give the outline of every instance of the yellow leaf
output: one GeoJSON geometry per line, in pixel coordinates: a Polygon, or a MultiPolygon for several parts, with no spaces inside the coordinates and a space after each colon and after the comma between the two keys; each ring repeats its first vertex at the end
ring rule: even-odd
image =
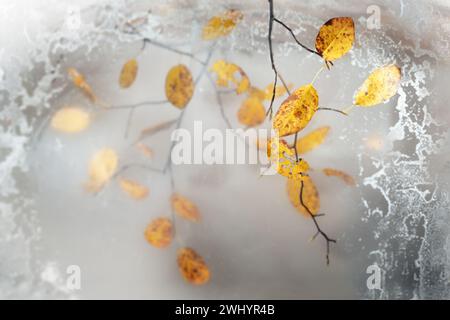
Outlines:
{"type": "Polygon", "coordinates": [[[352,176],[340,170],[338,170],[330,168],[325,168],[324,167],[323,172],[326,176],[332,176],[340,178],[343,182],[344,181],[347,185],[354,186],[356,185],[355,181],[352,176]]]}
{"type": "MultiPolygon", "coordinates": [[[[270,101],[272,98],[274,84],[272,83],[271,82],[264,90],[264,99],[270,101]]],[[[282,85],[280,85],[276,87],[275,92],[275,98],[278,98],[286,94],[287,92],[286,88],[282,85]]],[[[289,90],[291,90],[293,86],[294,85],[290,84],[288,86],[289,90]]]]}
{"type": "Polygon", "coordinates": [[[264,106],[261,101],[256,97],[248,97],[243,103],[238,111],[237,116],[240,123],[247,126],[252,127],[260,124],[264,122],[265,118],[265,110],[264,106]]]}
{"type": "Polygon", "coordinates": [[[320,200],[318,191],[315,185],[312,180],[309,176],[305,176],[300,180],[288,179],[287,184],[287,191],[289,199],[292,205],[301,213],[306,217],[310,217],[310,215],[303,205],[301,204],[300,199],[301,182],[303,181],[304,186],[303,189],[302,197],[304,205],[315,215],[318,213],[320,206],[320,200]]]}
{"type": "Polygon", "coordinates": [[[212,17],[207,23],[204,27],[202,33],[202,38],[205,40],[213,40],[219,37],[228,35],[236,26],[242,19],[243,16],[241,12],[237,10],[232,9],[228,10],[221,15],[212,17]]]}
{"type": "Polygon", "coordinates": [[[186,281],[192,284],[197,285],[202,285],[208,282],[210,278],[210,272],[206,264],[201,256],[192,249],[186,247],[184,248],[180,248],[177,253],[177,261],[180,273],[186,281]]]}
{"type": "Polygon", "coordinates": [[[152,158],[153,156],[153,150],[149,147],[143,143],[142,142],[138,142],[136,145],[136,148],[143,153],[143,154],[149,158],[152,158]]]}
{"type": "Polygon", "coordinates": [[[276,165],[276,169],[279,174],[286,177],[290,179],[302,179],[304,174],[309,170],[309,164],[303,159],[299,159],[298,162],[295,156],[295,150],[289,147],[285,140],[279,140],[276,138],[272,138],[267,150],[268,156],[272,163],[276,165]]]}
{"type": "Polygon", "coordinates": [[[176,107],[182,109],[188,104],[192,97],[194,92],[194,84],[191,73],[188,68],[184,65],[180,64],[171,68],[166,76],[165,89],[167,99],[176,107]]]}
{"type": "Polygon", "coordinates": [[[141,200],[147,197],[149,192],[148,188],[134,181],[128,179],[122,178],[119,181],[120,186],[124,192],[125,192],[132,198],[136,200],[141,200]]]}
{"type": "Polygon", "coordinates": [[[392,64],[374,70],[364,82],[355,95],[354,100],[355,105],[367,107],[375,105],[388,100],[394,95],[396,94],[401,77],[401,73],[400,68],[392,64]]]}
{"type": "Polygon", "coordinates": [[[79,108],[75,107],[64,107],[58,111],[54,114],[51,120],[51,127],[57,130],[69,133],[73,133],[81,131],[87,128],[90,122],[90,117],[89,113],[79,108]]]}
{"type": "Polygon", "coordinates": [[[325,126],[314,130],[308,134],[303,137],[299,138],[296,145],[297,151],[299,154],[303,154],[308,152],[314,149],[320,145],[321,144],[322,144],[328,134],[330,128],[329,126],[325,126]]]}
{"type": "Polygon", "coordinates": [[[138,64],[136,59],[131,59],[124,64],[121,71],[119,79],[119,85],[123,88],[127,88],[131,86],[134,82],[136,78],[138,70],[138,64]]]}
{"type": "Polygon", "coordinates": [[[96,152],[93,156],[89,164],[89,179],[86,185],[86,189],[90,192],[96,192],[100,191],[113,175],[116,171],[118,164],[118,158],[116,152],[112,149],[108,148],[104,148],[96,152]]]}
{"type": "Polygon", "coordinates": [[[170,245],[173,239],[173,227],[172,222],[169,218],[160,217],[152,221],[147,227],[145,231],[145,237],[148,242],[153,246],[157,248],[164,248],[170,245]]]}
{"type": "Polygon", "coordinates": [[[310,84],[308,84],[299,88],[290,95],[281,105],[275,116],[273,123],[273,127],[275,131],[278,131],[278,135],[281,137],[293,134],[303,129],[309,122],[317,110],[318,108],[318,94],[314,87],[310,84]]]}
{"type": "Polygon", "coordinates": [[[266,99],[266,95],[265,91],[262,90],[256,87],[250,87],[248,90],[248,96],[251,97],[256,98],[261,101],[262,101],[266,99]]]}
{"type": "Polygon", "coordinates": [[[200,221],[201,217],[198,209],[196,205],[191,201],[187,198],[180,195],[176,193],[174,193],[171,197],[171,202],[173,210],[180,216],[186,219],[191,221],[196,222],[200,221]]]}
{"type": "Polygon", "coordinates": [[[318,53],[327,61],[333,61],[341,57],[345,54],[352,48],[355,36],[354,21],[349,17],[337,17],[329,20],[321,27],[317,36],[315,45],[318,53]]]}
{"type": "Polygon", "coordinates": [[[227,62],[223,60],[219,60],[214,63],[210,69],[213,72],[217,73],[217,78],[216,82],[218,86],[225,87],[229,87],[230,83],[233,83],[236,87],[236,91],[238,95],[249,90],[250,88],[250,81],[248,77],[244,71],[236,64],[227,62]]]}
{"type": "Polygon", "coordinates": [[[86,81],[83,75],[80,73],[74,68],[69,68],[68,71],[69,76],[76,87],[77,87],[82,90],[85,95],[93,102],[97,102],[97,99],[93,92],[92,88],[90,86],[86,81]]]}

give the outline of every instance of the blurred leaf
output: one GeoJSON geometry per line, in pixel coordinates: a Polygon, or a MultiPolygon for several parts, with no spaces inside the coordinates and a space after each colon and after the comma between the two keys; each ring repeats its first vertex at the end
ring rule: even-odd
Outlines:
{"type": "Polygon", "coordinates": [[[87,128],[90,122],[90,117],[89,113],[80,108],[76,107],[64,107],[58,111],[54,114],[51,120],[51,127],[59,131],[70,133],[80,132],[87,128]]]}
{"type": "Polygon", "coordinates": [[[192,249],[186,247],[184,248],[180,248],[177,253],[177,261],[180,273],[186,281],[192,284],[197,285],[202,285],[208,282],[210,278],[210,272],[206,264],[201,256],[192,249]]]}
{"type": "Polygon", "coordinates": [[[196,205],[191,201],[187,198],[180,195],[176,193],[174,193],[171,197],[171,202],[173,210],[180,216],[186,219],[191,221],[196,222],[200,221],[201,217],[198,209],[196,205]]]}
{"type": "MultiPolygon", "coordinates": [[[[264,90],[264,99],[270,101],[272,98],[274,84],[272,83],[271,82],[264,90]]],[[[280,85],[276,87],[275,92],[275,98],[278,98],[286,94],[287,92],[286,88],[282,85],[280,85]]],[[[288,86],[289,90],[291,90],[293,86],[294,85],[290,84],[288,86]]]]}
{"type": "Polygon", "coordinates": [[[325,126],[316,129],[312,131],[308,134],[303,137],[299,138],[296,145],[297,151],[299,154],[303,154],[308,152],[316,148],[323,143],[329,132],[330,128],[329,126],[325,126]]]}
{"type": "Polygon", "coordinates": [[[308,84],[299,88],[290,95],[281,105],[274,118],[273,125],[274,130],[278,132],[279,136],[281,137],[293,134],[303,129],[307,125],[318,108],[318,94],[314,87],[310,84],[308,84]]]}
{"type": "Polygon", "coordinates": [[[400,68],[392,64],[377,69],[372,72],[355,94],[354,101],[355,105],[366,107],[375,105],[388,100],[397,93],[398,87],[401,77],[401,73],[400,68]]]}
{"type": "Polygon", "coordinates": [[[352,176],[340,170],[338,170],[330,168],[325,168],[321,171],[327,176],[332,176],[340,178],[340,179],[348,185],[350,186],[354,186],[356,185],[355,181],[352,176]]]}
{"type": "Polygon", "coordinates": [[[246,99],[245,99],[237,113],[238,121],[242,124],[251,127],[258,125],[264,122],[265,118],[265,109],[260,99],[256,97],[252,96],[246,99]]]}
{"type": "Polygon", "coordinates": [[[213,40],[219,37],[228,35],[236,26],[243,18],[243,14],[238,10],[230,9],[232,10],[228,10],[221,15],[212,17],[203,28],[202,35],[203,40],[213,40]]]}
{"type": "Polygon", "coordinates": [[[94,193],[100,191],[109,180],[113,176],[116,171],[118,164],[118,158],[116,153],[113,149],[107,148],[103,148],[95,153],[92,158],[89,164],[89,179],[85,186],[88,191],[94,193]]]}
{"type": "Polygon", "coordinates": [[[165,87],[166,96],[170,103],[176,107],[182,109],[188,104],[192,97],[194,92],[194,84],[193,79],[191,73],[188,68],[184,65],[180,64],[171,68],[166,76],[165,87]]]}
{"type": "Polygon", "coordinates": [[[97,98],[93,92],[92,88],[90,86],[85,80],[84,76],[80,73],[74,68],[69,68],[68,71],[69,76],[76,87],[77,87],[82,90],[82,91],[93,103],[97,102],[97,98]]]}
{"type": "Polygon", "coordinates": [[[169,218],[161,217],[153,220],[147,227],[145,231],[145,237],[148,242],[153,246],[157,248],[164,248],[170,245],[173,239],[173,227],[172,222],[169,218]]]}
{"type": "Polygon", "coordinates": [[[138,64],[136,59],[131,59],[125,63],[122,68],[119,79],[119,83],[120,87],[125,88],[127,88],[131,86],[134,82],[136,78],[138,70],[138,64]]]}
{"type": "Polygon", "coordinates": [[[154,154],[152,149],[143,143],[141,142],[139,142],[136,144],[136,148],[143,154],[147,157],[149,158],[153,158],[153,154],[154,154]]]}
{"type": "Polygon", "coordinates": [[[315,185],[312,180],[309,176],[305,176],[300,180],[288,179],[287,184],[287,191],[289,199],[292,205],[301,213],[305,216],[310,217],[309,213],[303,206],[300,201],[301,180],[304,184],[303,191],[302,199],[303,197],[303,202],[314,215],[318,213],[320,206],[320,200],[318,191],[315,185]]]}
{"type": "Polygon", "coordinates": [[[354,23],[352,18],[348,17],[337,17],[329,20],[321,27],[317,36],[315,46],[318,53],[327,61],[333,61],[341,57],[349,51],[353,46],[355,35],[354,23]]]}
{"type": "Polygon", "coordinates": [[[179,120],[177,119],[173,119],[175,120],[171,120],[163,122],[160,123],[146,128],[141,131],[138,141],[143,139],[159,132],[160,131],[168,128],[174,124],[179,120]]]}
{"type": "Polygon", "coordinates": [[[216,82],[218,86],[225,87],[229,87],[230,83],[232,83],[236,86],[236,90],[237,94],[245,93],[250,87],[250,81],[248,77],[244,71],[236,64],[227,62],[223,60],[217,60],[210,69],[213,72],[217,73],[217,78],[216,82]]]}
{"type": "Polygon", "coordinates": [[[132,198],[136,200],[141,200],[147,197],[149,192],[148,188],[134,181],[128,179],[122,178],[119,180],[119,184],[122,190],[126,193],[132,198]]]}

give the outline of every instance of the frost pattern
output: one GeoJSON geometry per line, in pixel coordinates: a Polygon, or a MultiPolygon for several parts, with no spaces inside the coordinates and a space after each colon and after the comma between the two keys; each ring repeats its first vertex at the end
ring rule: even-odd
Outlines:
{"type": "MultiPolygon", "coordinates": [[[[175,2],[156,1],[146,8],[133,9],[134,1],[108,1],[104,4],[87,7],[86,14],[92,19],[76,31],[68,30],[66,26],[42,33],[35,41],[33,52],[18,62],[4,51],[0,51],[0,57],[4,64],[0,70],[0,102],[2,106],[0,113],[0,278],[1,298],[20,297],[71,297],[62,284],[61,272],[55,262],[40,262],[33,259],[34,244],[39,240],[39,222],[33,208],[33,192],[31,187],[20,182],[28,172],[27,154],[39,138],[39,132],[46,123],[52,101],[66,89],[63,79],[66,71],[60,68],[61,54],[88,57],[100,46],[104,46],[106,51],[147,36],[179,45],[198,47],[198,43],[192,43],[200,31],[199,27],[212,13],[220,10],[225,2],[193,1],[177,1],[177,10],[167,13],[164,6],[175,2]],[[146,14],[149,8],[153,9],[142,35],[128,35],[115,27],[126,21],[146,14]],[[19,257],[15,252],[23,252],[19,257]]],[[[366,210],[360,224],[370,228],[374,243],[361,247],[368,260],[378,263],[383,270],[382,290],[368,291],[364,288],[364,274],[361,279],[361,290],[368,298],[448,298],[450,292],[448,278],[450,273],[449,204],[448,186],[445,181],[436,180],[429,170],[430,155],[438,153],[443,136],[429,110],[431,104],[429,83],[433,79],[435,63],[441,58],[435,51],[421,48],[420,43],[414,39],[399,47],[397,40],[400,30],[383,26],[382,30],[357,31],[359,46],[351,51],[352,65],[363,69],[368,65],[381,65],[387,62],[398,62],[404,72],[402,85],[396,106],[398,120],[390,129],[389,138],[393,148],[382,158],[371,157],[359,152],[360,175],[364,177],[364,185],[381,194],[386,202],[386,207],[373,206],[369,196],[362,194],[361,202],[366,210]]],[[[267,11],[249,4],[246,9],[241,3],[232,3],[245,12],[247,18],[240,29],[220,44],[223,51],[261,54],[267,52],[267,11]]],[[[287,21],[296,23],[294,30],[302,35],[313,34],[322,20],[317,12],[307,15],[280,10],[280,17],[287,21]]],[[[287,57],[298,49],[286,33],[278,29],[274,35],[279,44],[277,55],[287,57]]],[[[397,13],[408,22],[413,15],[411,6],[405,6],[402,1],[397,13]]],[[[432,40],[439,53],[448,51],[448,41],[444,38],[432,40]]],[[[341,10],[342,3],[327,1],[330,11],[341,10]]],[[[439,10],[424,6],[423,16],[439,14],[439,10]]],[[[419,30],[423,20],[412,24],[419,30]]],[[[342,88],[349,86],[348,81],[342,80],[342,88]]],[[[350,236],[343,241],[347,244],[352,240],[350,236]]],[[[358,23],[365,24],[364,17],[358,23]]]]}

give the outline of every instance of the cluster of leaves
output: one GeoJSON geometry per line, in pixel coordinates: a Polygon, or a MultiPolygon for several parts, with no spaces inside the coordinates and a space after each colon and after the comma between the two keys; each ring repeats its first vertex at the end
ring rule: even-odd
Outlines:
{"type": "MultiPolygon", "coordinates": [[[[209,67],[209,71],[216,75],[215,86],[223,88],[230,88],[238,95],[245,96],[237,113],[238,122],[247,127],[254,127],[262,124],[271,117],[274,100],[288,94],[277,110],[271,126],[277,135],[266,142],[257,141],[264,148],[279,174],[287,178],[287,192],[289,200],[296,209],[305,216],[313,219],[317,229],[317,234],[321,234],[327,241],[327,262],[330,242],[334,242],[320,228],[315,218],[319,215],[320,201],[318,190],[308,173],[311,169],[307,161],[298,156],[312,151],[324,142],[331,129],[327,126],[321,127],[298,139],[297,134],[308,126],[312,118],[319,109],[319,95],[312,82],[304,85],[291,92],[293,85],[287,85],[277,71],[273,60],[271,35],[269,31],[269,42],[272,64],[275,74],[275,81],[262,89],[252,85],[248,76],[241,67],[234,63],[222,60],[218,60],[209,67]],[[284,138],[295,134],[294,144],[288,144],[284,138]],[[282,86],[276,85],[279,77],[282,81],[282,86]],[[268,109],[264,103],[270,103],[268,109]]],[[[88,193],[99,193],[111,180],[115,180],[126,195],[137,202],[148,197],[149,191],[148,186],[124,176],[127,166],[119,167],[120,160],[117,152],[109,147],[104,147],[94,153],[89,163],[87,180],[84,186],[88,193]]],[[[353,45],[355,35],[353,19],[346,17],[332,18],[321,27],[316,38],[316,51],[307,48],[298,41],[290,28],[274,17],[271,6],[270,30],[274,20],[284,26],[301,46],[323,58],[325,66],[329,69],[333,62],[349,51],[353,45]]],[[[173,217],[163,216],[153,219],[144,230],[145,238],[150,245],[156,248],[167,248],[173,243],[175,232],[175,215],[192,223],[201,223],[201,217],[198,207],[188,198],[172,190],[170,202],[173,217]]],[[[401,76],[399,68],[393,64],[374,70],[356,92],[354,98],[354,105],[364,107],[376,105],[389,99],[396,93],[401,76]]],[[[179,109],[184,109],[190,102],[195,91],[195,82],[187,65],[180,64],[170,68],[165,79],[165,102],[179,109]]],[[[53,114],[50,125],[55,130],[67,133],[76,133],[87,129],[97,113],[78,106],[65,106],[53,114]]],[[[191,284],[204,284],[209,281],[211,273],[204,259],[192,248],[180,246],[177,253],[177,260],[181,276],[191,284]]],[[[228,10],[220,15],[212,17],[203,28],[202,37],[205,41],[216,41],[221,37],[229,35],[243,17],[242,13],[237,10],[228,10]]],[[[106,111],[112,107],[98,99],[82,74],[74,68],[68,68],[68,75],[74,85],[95,105],[106,111]]],[[[179,123],[184,111],[181,111],[178,119],[143,129],[135,144],[136,148],[149,158],[153,157],[153,150],[141,140],[155,133],[179,123]]],[[[123,89],[131,88],[138,76],[139,66],[136,58],[132,58],[124,63],[119,75],[118,84],[123,89]]],[[[331,168],[325,168],[321,171],[327,176],[337,177],[349,185],[355,185],[354,179],[345,172],[331,168]]]]}

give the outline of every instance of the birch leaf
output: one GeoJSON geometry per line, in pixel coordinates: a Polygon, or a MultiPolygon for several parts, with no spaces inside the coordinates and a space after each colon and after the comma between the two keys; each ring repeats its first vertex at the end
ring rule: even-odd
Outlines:
{"type": "Polygon", "coordinates": [[[118,158],[116,153],[113,149],[107,148],[103,148],[95,153],[92,158],[89,164],[89,179],[85,186],[88,191],[94,193],[100,191],[104,186],[110,179],[116,171],[118,164],[118,158]]]}
{"type": "Polygon", "coordinates": [[[180,64],[171,68],[168,73],[166,77],[165,86],[165,90],[166,96],[170,103],[176,107],[182,109],[188,104],[192,97],[194,92],[194,84],[192,76],[190,70],[184,65],[180,64]]]}
{"type": "Polygon", "coordinates": [[[274,130],[278,131],[278,135],[281,137],[293,134],[303,129],[309,122],[317,110],[318,108],[318,94],[312,84],[308,84],[299,88],[290,95],[281,105],[274,118],[273,125],[274,130]]]}
{"type": "Polygon", "coordinates": [[[333,61],[341,57],[349,51],[353,46],[355,35],[354,23],[352,18],[348,17],[337,17],[329,20],[321,27],[317,36],[315,46],[318,53],[327,61],[333,61]]]}
{"type": "Polygon", "coordinates": [[[277,138],[272,138],[271,142],[268,146],[267,151],[268,157],[272,163],[276,165],[276,169],[279,174],[286,177],[290,179],[302,179],[304,174],[309,170],[309,165],[304,159],[296,160],[295,155],[295,150],[287,145],[286,141],[282,140],[278,140],[277,138]]]}
{"type": "Polygon", "coordinates": [[[230,9],[232,10],[228,10],[221,15],[212,17],[203,28],[202,35],[203,40],[213,40],[220,37],[225,36],[231,33],[231,32],[242,19],[243,15],[239,10],[230,9]]]}
{"type": "Polygon", "coordinates": [[[308,212],[301,203],[300,198],[301,182],[302,180],[304,185],[302,197],[303,202],[314,215],[318,213],[320,206],[320,200],[318,191],[315,185],[312,180],[309,176],[305,176],[300,180],[288,179],[287,184],[287,191],[289,199],[292,205],[301,213],[305,216],[310,217],[308,212]]]}
{"type": "Polygon", "coordinates": [[[308,152],[316,148],[323,143],[329,132],[330,128],[329,126],[325,126],[316,129],[311,132],[303,137],[299,138],[297,141],[296,145],[297,151],[299,154],[303,154],[308,152]]]}
{"type": "Polygon", "coordinates": [[[147,197],[149,192],[148,188],[134,181],[128,179],[122,178],[119,180],[119,184],[122,190],[126,193],[132,198],[136,200],[141,200],[147,197]]]}
{"type": "Polygon", "coordinates": [[[119,79],[119,83],[120,87],[125,88],[129,88],[134,82],[136,78],[138,70],[138,64],[136,59],[131,59],[124,64],[121,71],[119,79]]]}
{"type": "Polygon", "coordinates": [[[264,122],[265,118],[265,109],[260,99],[254,96],[250,96],[249,98],[245,99],[238,111],[237,116],[240,123],[247,126],[252,127],[260,124],[264,122]]]}
{"type": "Polygon", "coordinates": [[[201,256],[196,252],[193,249],[185,247],[186,248],[180,248],[177,253],[177,261],[180,273],[186,281],[192,284],[197,285],[202,285],[208,282],[210,278],[210,272],[208,267],[201,256]]]}
{"type": "Polygon", "coordinates": [[[372,72],[357,91],[354,98],[354,104],[360,106],[366,107],[376,105],[386,101],[396,94],[401,78],[401,71],[398,66],[391,64],[377,69],[372,72]]]}
{"type": "MultiPolygon", "coordinates": [[[[271,82],[264,90],[264,99],[270,101],[272,98],[274,84],[272,83],[271,82]]],[[[275,98],[278,98],[286,94],[287,93],[286,88],[282,85],[280,85],[276,87],[275,92],[275,98]]],[[[291,90],[293,86],[294,85],[290,84],[288,86],[289,90],[291,90]]]]}
{"type": "Polygon", "coordinates": [[[70,133],[80,132],[87,128],[90,122],[90,117],[89,113],[80,108],[76,107],[64,107],[58,111],[54,114],[51,120],[51,127],[59,131],[70,133]]]}
{"type": "Polygon", "coordinates": [[[201,220],[200,212],[195,204],[187,198],[176,193],[174,193],[171,197],[171,202],[173,210],[180,216],[188,220],[195,222],[197,222],[201,220]]]}
{"type": "Polygon", "coordinates": [[[173,239],[173,227],[172,222],[169,218],[161,217],[150,222],[145,231],[145,237],[148,242],[153,246],[157,248],[164,248],[170,245],[173,239]]]}
{"type": "Polygon", "coordinates": [[[92,88],[90,86],[86,81],[83,75],[74,68],[69,68],[68,71],[69,76],[72,81],[76,87],[80,89],[92,102],[97,102],[97,98],[93,92],[92,88]]]}
{"type": "Polygon", "coordinates": [[[216,82],[218,86],[225,87],[229,87],[231,83],[235,85],[237,94],[244,93],[250,89],[250,81],[248,77],[244,71],[236,64],[227,62],[223,60],[219,60],[214,63],[209,70],[217,74],[217,78],[216,82]]]}
{"type": "Polygon", "coordinates": [[[354,178],[350,175],[340,170],[338,170],[330,168],[325,168],[321,171],[327,176],[332,176],[336,177],[340,179],[348,185],[351,186],[355,186],[356,184],[354,178]]]}

